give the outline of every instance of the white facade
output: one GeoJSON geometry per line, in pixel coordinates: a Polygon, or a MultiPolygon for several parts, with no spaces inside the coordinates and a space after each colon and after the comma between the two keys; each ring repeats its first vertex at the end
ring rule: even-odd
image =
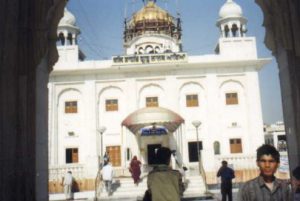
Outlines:
{"type": "MultiPolygon", "coordinates": [[[[258,76],[258,71],[270,60],[257,58],[256,43],[255,38],[243,35],[226,37],[222,33],[215,54],[209,55],[190,56],[180,50],[180,41],[163,35],[154,37],[145,32],[146,37],[140,36],[125,44],[126,55],[114,57],[110,60],[96,61],[83,61],[79,60],[80,51],[76,43],[58,47],[60,58],[51,75],[49,85],[49,160],[50,166],[67,166],[73,164],[66,164],[66,149],[75,147],[78,151],[78,164],[82,166],[85,177],[93,177],[97,174],[99,154],[104,153],[108,146],[115,146],[120,147],[120,164],[116,168],[127,169],[129,161],[128,156],[138,155],[144,165],[148,165],[148,145],[155,144],[161,144],[177,151],[178,157],[187,167],[197,166],[197,161],[189,161],[189,155],[193,154],[189,148],[189,142],[197,142],[196,130],[192,123],[195,119],[201,121],[198,138],[202,143],[202,156],[204,168],[207,172],[212,172],[218,167],[220,158],[236,158],[252,156],[256,153],[257,147],[264,143],[263,125],[258,76]],[[173,133],[159,136],[142,136],[138,133],[133,133],[128,129],[120,124],[131,113],[146,106],[146,97],[157,97],[159,106],[177,113],[184,119],[184,123],[173,133]],[[171,53],[161,51],[152,54],[138,53],[134,54],[139,47],[146,48],[147,44],[158,44],[159,48],[170,45],[171,53]],[[198,107],[187,107],[186,95],[198,95],[198,107]],[[65,113],[65,104],[69,101],[77,101],[77,113],[65,113]],[[106,100],[118,100],[118,109],[114,111],[106,111],[106,100]],[[229,93],[237,94],[237,104],[226,104],[226,96],[229,93]],[[236,142],[237,138],[241,143],[241,153],[233,153],[231,142],[236,142]],[[104,125],[106,129],[102,136],[103,141],[101,144],[101,136],[97,129],[104,125]],[[220,150],[218,154],[217,149],[215,144],[219,144],[220,150]]],[[[243,169],[243,163],[232,165],[243,169]]],[[[223,21],[221,17],[218,21],[220,28],[223,21]]],[[[245,19],[241,18],[240,24],[245,23],[245,19]]]]}

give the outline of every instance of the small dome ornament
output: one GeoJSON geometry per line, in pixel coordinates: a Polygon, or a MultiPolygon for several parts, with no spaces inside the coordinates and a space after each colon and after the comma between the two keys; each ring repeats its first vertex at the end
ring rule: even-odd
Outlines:
{"type": "Polygon", "coordinates": [[[66,8],[64,10],[64,15],[62,19],[60,21],[58,26],[67,26],[76,27],[76,19],[74,15],[66,8]]]}
{"type": "Polygon", "coordinates": [[[219,12],[219,14],[220,18],[237,17],[242,17],[243,15],[242,8],[236,3],[232,0],[227,0],[227,1],[221,8],[219,12]]]}

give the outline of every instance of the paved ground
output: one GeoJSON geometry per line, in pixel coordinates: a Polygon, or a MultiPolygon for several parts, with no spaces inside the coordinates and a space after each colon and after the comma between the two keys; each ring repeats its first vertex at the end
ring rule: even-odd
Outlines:
{"type": "MultiPolygon", "coordinates": [[[[210,191],[214,194],[214,200],[217,201],[221,201],[222,199],[220,198],[222,198],[219,188],[218,190],[214,190],[210,191]]],[[[233,189],[233,201],[237,201],[237,195],[238,189],[233,189]]]]}
{"type": "MultiPolygon", "coordinates": [[[[183,198],[182,201],[221,201],[221,197],[220,190],[218,189],[214,190],[210,190],[210,191],[213,195],[213,199],[206,199],[202,197],[198,198],[197,197],[189,198],[183,198]]],[[[102,199],[98,201],[137,201],[137,199],[135,198],[122,198],[124,199],[116,198],[118,199],[112,197],[109,199],[102,199]]],[[[94,201],[94,199],[92,198],[79,198],[77,199],[72,200],[74,201],[94,201]]],[[[238,189],[234,189],[233,192],[233,201],[237,201],[237,193],[238,189]]],[[[57,199],[55,200],[58,201],[60,200],[63,201],[65,200],[57,199]]],[[[91,195],[90,197],[92,197],[91,195]]]]}

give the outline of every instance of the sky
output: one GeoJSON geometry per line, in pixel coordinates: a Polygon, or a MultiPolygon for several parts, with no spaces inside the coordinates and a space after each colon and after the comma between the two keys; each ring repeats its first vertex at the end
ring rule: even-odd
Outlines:
{"type": "MultiPolygon", "coordinates": [[[[94,60],[109,59],[115,55],[120,55],[124,53],[123,44],[123,25],[125,18],[129,18],[135,12],[142,8],[143,4],[142,0],[69,0],[67,7],[73,13],[76,18],[76,23],[81,31],[78,41],[80,48],[85,53],[87,60],[94,60]]],[[[157,4],[162,8],[167,10],[175,17],[180,13],[182,24],[183,34],[182,39],[183,47],[183,51],[188,53],[188,55],[194,55],[213,54],[220,34],[216,22],[219,17],[218,12],[226,0],[157,0],[157,4]]],[[[265,30],[262,25],[263,21],[263,15],[261,10],[257,4],[252,0],[233,0],[242,7],[244,17],[248,19],[247,30],[248,28],[247,36],[252,36],[256,37],[258,56],[261,58],[272,58],[271,63],[265,66],[259,73],[260,89],[263,117],[263,122],[269,124],[284,120],[283,119],[281,97],[277,63],[269,50],[265,47],[264,42],[265,30]]]]}

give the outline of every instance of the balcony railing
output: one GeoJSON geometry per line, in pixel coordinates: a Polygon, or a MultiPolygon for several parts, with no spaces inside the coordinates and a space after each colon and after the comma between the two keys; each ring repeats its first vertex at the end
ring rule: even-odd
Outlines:
{"type": "Polygon", "coordinates": [[[69,165],[50,166],[49,169],[49,181],[58,180],[59,180],[65,175],[67,171],[71,171],[73,176],[73,177],[78,178],[84,178],[84,166],[81,164],[71,164],[69,165]]]}

